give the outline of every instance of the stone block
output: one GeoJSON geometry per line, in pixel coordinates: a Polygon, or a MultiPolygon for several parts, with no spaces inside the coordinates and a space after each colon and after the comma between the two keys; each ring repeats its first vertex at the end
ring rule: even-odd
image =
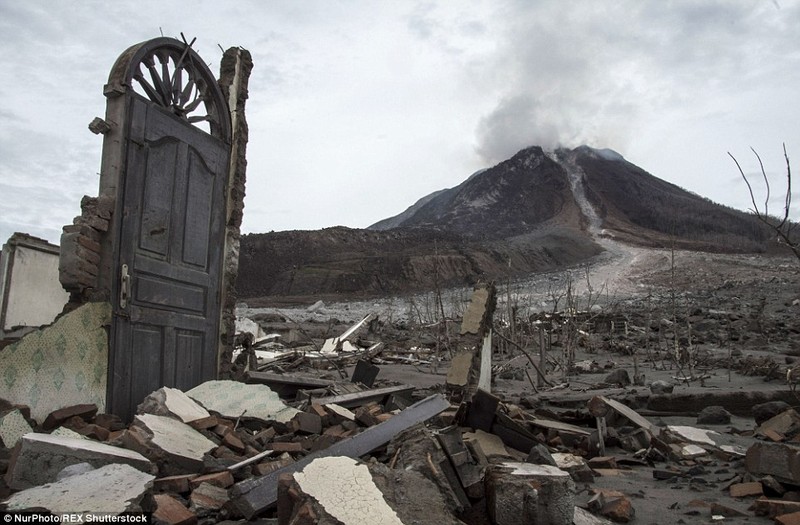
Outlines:
{"type": "Polygon", "coordinates": [[[156,509],[153,514],[153,520],[155,524],[172,525],[194,525],[198,520],[197,515],[191,511],[175,498],[166,494],[156,494],[154,498],[156,505],[156,509]]]}
{"type": "Polygon", "coordinates": [[[10,449],[14,447],[25,434],[32,432],[34,431],[23,415],[18,409],[14,409],[0,417],[0,446],[10,449]]]}
{"type": "Polygon", "coordinates": [[[170,475],[201,471],[203,464],[203,456],[218,446],[188,425],[172,418],[147,414],[135,416],[132,426],[141,430],[147,437],[150,457],[159,463],[160,472],[170,475]]]}
{"type": "Polygon", "coordinates": [[[520,525],[530,523],[546,525],[571,525],[573,520],[575,485],[568,473],[556,467],[548,465],[536,465],[528,463],[508,462],[490,466],[485,476],[488,513],[495,525],[520,525]]]}
{"type": "Polygon", "coordinates": [[[150,461],[139,453],[85,439],[79,439],[34,433],[30,433],[23,436],[20,447],[12,458],[6,478],[7,485],[16,490],[24,489],[55,481],[57,474],[67,466],[85,462],[96,468],[111,464],[122,464],[131,466],[144,472],[152,472],[153,466],[150,461]]]}
{"type": "Polygon", "coordinates": [[[147,501],[144,497],[151,486],[154,476],[148,474],[126,464],[110,464],[82,474],[71,476],[60,481],[30,488],[12,495],[7,501],[8,510],[19,511],[30,509],[45,509],[54,514],[63,514],[79,512],[88,508],[94,513],[106,513],[117,515],[127,512],[148,512],[154,509],[141,507],[147,501]],[[80,502],[80,508],[76,508],[76,502],[80,502]]]}

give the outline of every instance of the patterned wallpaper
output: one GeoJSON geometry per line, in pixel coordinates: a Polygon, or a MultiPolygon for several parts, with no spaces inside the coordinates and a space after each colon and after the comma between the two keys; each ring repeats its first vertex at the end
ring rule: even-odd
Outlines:
{"type": "Polygon", "coordinates": [[[105,407],[108,359],[108,340],[107,329],[111,322],[111,306],[107,303],[87,303],[60,318],[53,324],[27,335],[17,342],[0,351],[0,397],[13,403],[29,405],[32,417],[41,423],[46,416],[55,409],[82,403],[95,403],[102,413],[105,407]]]}

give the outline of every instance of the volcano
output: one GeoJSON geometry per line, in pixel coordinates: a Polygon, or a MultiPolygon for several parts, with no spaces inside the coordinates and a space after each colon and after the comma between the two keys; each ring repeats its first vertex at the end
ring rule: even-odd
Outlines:
{"type": "Polygon", "coordinates": [[[770,234],[753,216],[713,202],[653,176],[612,150],[586,147],[548,151],[533,145],[491,168],[474,173],[457,186],[424,196],[403,212],[362,229],[337,227],[314,231],[275,232],[242,236],[238,289],[241,298],[325,298],[394,294],[432,289],[439,286],[469,285],[481,279],[512,278],[586,262],[603,251],[603,243],[613,241],[657,248],[670,247],[702,251],[763,252],[769,248],[770,234]]]}

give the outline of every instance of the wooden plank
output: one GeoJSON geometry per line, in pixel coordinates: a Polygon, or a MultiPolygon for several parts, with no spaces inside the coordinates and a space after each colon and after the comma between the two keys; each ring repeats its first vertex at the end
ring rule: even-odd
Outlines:
{"type": "Polygon", "coordinates": [[[301,470],[315,459],[330,456],[343,456],[358,458],[387,443],[395,436],[401,432],[440,413],[450,407],[450,403],[441,395],[433,395],[416,403],[387,421],[370,428],[351,438],[339,442],[326,449],[310,454],[301,460],[262,477],[243,481],[235,485],[231,490],[232,502],[248,520],[276,504],[278,479],[283,473],[293,473],[301,470]]]}
{"type": "Polygon", "coordinates": [[[373,401],[379,401],[388,395],[413,391],[416,387],[409,385],[393,386],[334,396],[315,398],[311,399],[313,403],[324,405],[331,404],[335,404],[349,408],[361,406],[373,401]]]}

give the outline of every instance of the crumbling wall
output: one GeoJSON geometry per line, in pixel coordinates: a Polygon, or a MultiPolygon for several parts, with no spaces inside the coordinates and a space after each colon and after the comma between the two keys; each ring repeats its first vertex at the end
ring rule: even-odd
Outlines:
{"type": "Polygon", "coordinates": [[[31,409],[31,415],[40,422],[52,411],[62,407],[77,404],[94,403],[103,411],[105,406],[108,362],[108,339],[107,330],[111,322],[111,307],[106,303],[88,303],[61,317],[51,325],[29,334],[0,352],[0,398],[14,403],[28,405],[31,409]]]}
{"type": "Polygon", "coordinates": [[[246,148],[248,140],[248,127],[245,115],[245,106],[248,95],[248,83],[253,64],[250,53],[246,50],[239,48],[230,48],[224,54],[221,62],[219,84],[224,96],[228,100],[232,123],[232,139],[226,210],[226,227],[221,296],[222,304],[219,337],[220,346],[218,372],[220,378],[230,379],[239,375],[231,367],[235,333],[235,305],[237,297],[235,286],[239,266],[240,229],[243,215],[246,177],[246,148]]]}
{"type": "Polygon", "coordinates": [[[3,247],[2,257],[0,257],[0,338],[8,337],[17,338],[32,328],[51,323],[61,311],[68,298],[58,281],[58,271],[59,249],[45,240],[22,233],[14,233],[3,247]]]}
{"type": "Polygon", "coordinates": [[[104,250],[110,250],[110,242],[107,237],[115,204],[113,196],[102,195],[95,198],[84,196],[81,202],[82,213],[73,220],[73,224],[64,226],[62,231],[59,267],[59,279],[63,287],[70,295],[70,305],[68,309],[90,301],[108,300],[110,295],[110,282],[100,280],[100,276],[108,276],[109,272],[101,272],[101,266],[109,264],[110,257],[103,257],[104,250]]]}

